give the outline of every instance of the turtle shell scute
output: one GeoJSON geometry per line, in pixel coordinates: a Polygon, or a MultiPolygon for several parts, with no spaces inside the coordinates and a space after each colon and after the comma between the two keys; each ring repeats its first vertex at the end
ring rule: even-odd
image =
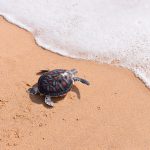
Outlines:
{"type": "Polygon", "coordinates": [[[47,95],[49,95],[53,97],[62,96],[64,95],[71,90],[73,83],[72,79],[71,78],[67,78],[62,76],[60,76],[60,74],[65,72],[66,70],[61,69],[58,69],[54,70],[47,72],[42,75],[41,76],[38,81],[38,86],[40,93],[47,95]]]}

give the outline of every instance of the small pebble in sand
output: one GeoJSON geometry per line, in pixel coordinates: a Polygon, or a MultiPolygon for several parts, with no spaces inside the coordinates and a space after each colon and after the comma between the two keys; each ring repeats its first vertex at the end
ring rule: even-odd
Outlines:
{"type": "Polygon", "coordinates": [[[101,107],[99,106],[97,106],[97,110],[101,110],[101,107]]]}
{"type": "Polygon", "coordinates": [[[30,87],[31,85],[27,83],[25,84],[30,87]]]}
{"type": "Polygon", "coordinates": [[[42,127],[44,125],[41,123],[40,122],[39,127],[42,127]]]}
{"type": "Polygon", "coordinates": [[[15,146],[17,146],[17,143],[12,144],[15,146]]]}
{"type": "Polygon", "coordinates": [[[49,116],[45,113],[42,115],[45,117],[49,116]]]}
{"type": "Polygon", "coordinates": [[[9,143],[5,144],[8,146],[11,146],[11,144],[9,143]]]}

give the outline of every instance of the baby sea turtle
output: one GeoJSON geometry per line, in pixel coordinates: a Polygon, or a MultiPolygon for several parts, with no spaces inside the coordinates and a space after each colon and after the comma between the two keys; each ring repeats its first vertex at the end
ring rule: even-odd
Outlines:
{"type": "Polygon", "coordinates": [[[51,71],[47,70],[40,70],[42,71],[38,72],[42,74],[39,79],[37,84],[36,84],[31,88],[29,88],[27,92],[30,94],[34,95],[39,93],[45,95],[45,103],[50,106],[53,106],[54,104],[52,100],[51,101],[51,97],[57,97],[66,95],[71,89],[75,81],[79,81],[84,84],[89,85],[89,82],[87,80],[77,77],[75,77],[75,75],[77,72],[77,70],[75,69],[68,70],[60,69],[56,69],[51,71]]]}

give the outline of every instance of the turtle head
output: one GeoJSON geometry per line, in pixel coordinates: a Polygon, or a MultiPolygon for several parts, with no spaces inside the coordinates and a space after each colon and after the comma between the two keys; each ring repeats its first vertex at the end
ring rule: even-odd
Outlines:
{"type": "Polygon", "coordinates": [[[73,75],[77,74],[78,72],[76,69],[72,69],[68,71],[67,72],[73,75]]]}
{"type": "Polygon", "coordinates": [[[72,70],[68,70],[61,74],[63,77],[72,77],[70,78],[74,77],[74,76],[78,71],[76,69],[70,69],[72,70]]]}

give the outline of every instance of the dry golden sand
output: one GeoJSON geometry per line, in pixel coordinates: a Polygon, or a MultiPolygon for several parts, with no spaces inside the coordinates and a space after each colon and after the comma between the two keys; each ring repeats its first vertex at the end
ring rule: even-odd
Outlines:
{"type": "Polygon", "coordinates": [[[43,49],[36,45],[32,35],[26,31],[17,27],[7,22],[2,18],[0,18],[0,150],[146,150],[150,149],[150,92],[139,79],[134,76],[131,72],[126,69],[119,68],[108,65],[103,65],[92,62],[76,60],[60,56],[43,49]],[[91,83],[90,87],[76,82],[76,87],[63,99],[56,99],[55,107],[51,109],[44,104],[43,97],[33,96],[35,97],[30,97],[26,92],[29,86],[33,84],[37,81],[38,77],[36,74],[40,69],[48,69],[65,68],[67,69],[76,68],[79,70],[78,76],[88,79],[91,83]]]}

